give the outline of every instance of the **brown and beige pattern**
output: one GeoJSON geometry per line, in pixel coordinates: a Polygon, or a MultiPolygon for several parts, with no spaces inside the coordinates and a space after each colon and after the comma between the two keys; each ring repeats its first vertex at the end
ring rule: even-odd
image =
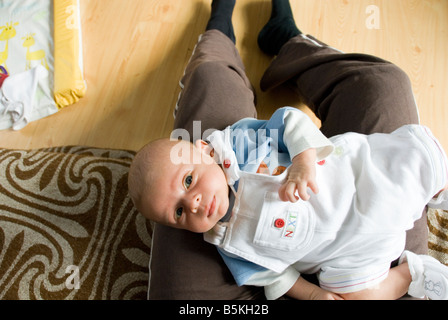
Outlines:
{"type": "Polygon", "coordinates": [[[448,211],[441,210],[429,209],[428,212],[428,223],[429,233],[428,242],[429,254],[440,261],[446,265],[448,265],[448,211]]]}
{"type": "Polygon", "coordinates": [[[77,146],[36,150],[32,151],[0,149],[0,299],[145,299],[147,294],[149,256],[152,230],[150,225],[134,208],[127,192],[127,174],[134,152],[81,147],[77,146]]]}

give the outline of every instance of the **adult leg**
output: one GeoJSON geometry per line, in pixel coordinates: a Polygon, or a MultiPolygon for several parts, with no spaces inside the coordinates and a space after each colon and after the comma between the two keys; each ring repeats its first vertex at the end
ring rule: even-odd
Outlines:
{"type": "Polygon", "coordinates": [[[369,134],[376,132],[390,132],[405,124],[418,123],[418,113],[409,79],[401,69],[389,62],[373,56],[364,54],[345,54],[329,46],[310,36],[305,35],[296,27],[292,11],[288,0],[272,0],[272,13],[270,18],[259,34],[258,42],[260,47],[265,53],[278,55],[266,71],[261,81],[261,90],[266,90],[286,82],[290,83],[306,103],[322,121],[322,132],[328,136],[333,136],[340,133],[351,131],[369,134]]]}
{"type": "Polygon", "coordinates": [[[193,139],[193,121],[201,121],[201,133],[208,129],[216,129],[221,130],[244,117],[256,117],[256,111],[254,101],[255,97],[253,88],[245,73],[244,67],[238,52],[231,40],[221,32],[217,30],[209,30],[202,35],[181,81],[182,89],[175,112],[174,129],[185,128],[193,139]]]}
{"type": "Polygon", "coordinates": [[[392,63],[370,55],[360,54],[346,54],[324,44],[311,36],[300,34],[287,42],[262,78],[261,87],[265,90],[286,82],[292,85],[305,102],[313,111],[322,122],[322,132],[329,137],[349,131],[368,134],[378,132],[390,133],[404,124],[414,124],[419,122],[418,112],[415,102],[409,78],[402,70],[392,63]]]}
{"type": "MultiPolygon", "coordinates": [[[[186,129],[191,140],[201,138],[202,132],[210,128],[221,129],[245,117],[255,117],[254,95],[251,84],[245,74],[243,64],[231,38],[224,34],[225,30],[219,30],[219,26],[229,26],[221,20],[220,24],[212,24],[211,29],[205,32],[198,43],[181,81],[182,89],[175,112],[175,129],[186,129]],[[193,121],[200,121],[200,129],[193,126],[193,121]]],[[[214,246],[205,242],[202,235],[183,230],[175,229],[157,224],[154,229],[150,269],[151,275],[149,293],[149,299],[249,299],[263,296],[263,288],[247,287],[238,287],[214,246]]],[[[214,1],[216,9],[219,1],[214,1]]]]}

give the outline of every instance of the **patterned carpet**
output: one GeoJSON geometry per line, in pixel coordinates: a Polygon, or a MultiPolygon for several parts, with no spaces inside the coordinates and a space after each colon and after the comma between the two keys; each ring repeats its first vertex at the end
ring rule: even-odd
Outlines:
{"type": "Polygon", "coordinates": [[[127,194],[127,172],[134,153],[125,151],[75,147],[66,147],[31,151],[0,150],[0,299],[145,299],[147,294],[148,270],[152,227],[134,208],[127,194]]]}

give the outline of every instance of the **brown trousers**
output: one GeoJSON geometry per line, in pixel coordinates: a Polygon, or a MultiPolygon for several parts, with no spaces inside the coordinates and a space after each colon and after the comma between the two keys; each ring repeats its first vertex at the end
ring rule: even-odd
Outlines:
{"type": "MultiPolygon", "coordinates": [[[[298,35],[283,46],[279,54],[266,71],[261,81],[261,89],[266,90],[288,82],[322,122],[321,130],[328,137],[350,131],[359,133],[390,132],[406,124],[418,123],[418,113],[409,79],[403,71],[391,63],[372,56],[361,54],[344,54],[309,36],[298,35]]],[[[256,117],[254,90],[245,73],[243,64],[235,45],[223,34],[215,29],[203,33],[181,81],[183,87],[175,113],[175,128],[183,128],[188,131],[192,140],[200,138],[203,131],[211,128],[220,130],[245,117],[256,117]],[[200,121],[200,129],[193,127],[193,121],[200,121]]],[[[242,299],[259,298],[263,296],[263,288],[237,287],[214,246],[204,242],[201,234],[156,225],[153,237],[149,299],[242,299]]],[[[407,235],[407,249],[417,253],[427,253],[426,214],[407,235]]]]}

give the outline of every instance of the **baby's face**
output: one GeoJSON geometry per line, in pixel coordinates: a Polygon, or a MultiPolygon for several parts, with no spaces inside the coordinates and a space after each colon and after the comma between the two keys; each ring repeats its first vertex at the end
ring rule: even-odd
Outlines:
{"type": "Polygon", "coordinates": [[[182,156],[183,161],[179,161],[177,152],[173,152],[174,156],[170,157],[170,161],[164,161],[151,184],[150,190],[145,191],[146,196],[144,200],[146,203],[145,207],[151,207],[151,214],[149,218],[155,221],[172,227],[189,230],[195,232],[205,232],[211,229],[227,212],[229,205],[229,190],[224,173],[220,167],[210,156],[206,150],[206,145],[198,141],[195,147],[188,143],[191,153],[188,161],[182,156]]]}

